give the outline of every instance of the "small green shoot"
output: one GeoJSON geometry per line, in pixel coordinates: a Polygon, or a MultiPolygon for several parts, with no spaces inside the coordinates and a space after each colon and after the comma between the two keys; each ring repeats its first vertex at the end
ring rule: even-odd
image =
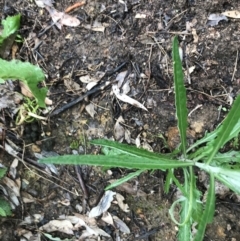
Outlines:
{"type": "Polygon", "coordinates": [[[16,119],[15,121],[16,125],[20,125],[24,123],[30,123],[36,120],[37,119],[46,119],[45,117],[41,117],[40,114],[40,108],[36,101],[36,99],[31,99],[28,97],[24,97],[24,101],[19,108],[16,119]]]}
{"type": "Polygon", "coordinates": [[[7,17],[5,20],[2,20],[3,30],[0,36],[0,46],[3,42],[3,41],[7,39],[10,35],[14,34],[18,30],[20,26],[20,22],[21,16],[19,13],[18,15],[12,16],[7,17]]]}
{"type": "Polygon", "coordinates": [[[169,211],[172,220],[179,226],[178,241],[202,241],[204,237],[206,226],[213,221],[215,209],[215,179],[217,179],[231,189],[235,193],[240,194],[240,152],[236,151],[230,151],[222,154],[218,151],[230,140],[239,135],[240,129],[240,114],[239,110],[240,102],[240,96],[237,97],[225,119],[213,132],[207,134],[191,146],[187,148],[187,141],[186,137],[187,123],[186,90],[184,86],[184,81],[181,61],[179,54],[177,36],[173,41],[174,83],[176,109],[181,142],[180,149],[181,153],[173,151],[172,155],[155,153],[124,144],[106,140],[95,140],[90,143],[102,146],[104,155],[77,155],[44,158],[38,162],[43,163],[68,164],[79,165],[80,164],[101,166],[110,168],[117,167],[133,169],[132,173],[105,188],[107,189],[112,188],[123,183],[147,170],[154,170],[158,169],[168,171],[167,178],[165,184],[165,191],[169,191],[171,183],[174,183],[182,195],[173,203],[169,211]],[[210,177],[209,187],[207,191],[207,198],[205,203],[202,202],[202,194],[197,188],[197,181],[192,167],[196,167],[208,173],[210,177]],[[182,168],[184,175],[184,181],[180,182],[174,174],[174,168],[182,168]],[[176,217],[176,206],[180,207],[179,215],[176,217]],[[192,228],[196,224],[197,233],[192,233],[192,228]]]}

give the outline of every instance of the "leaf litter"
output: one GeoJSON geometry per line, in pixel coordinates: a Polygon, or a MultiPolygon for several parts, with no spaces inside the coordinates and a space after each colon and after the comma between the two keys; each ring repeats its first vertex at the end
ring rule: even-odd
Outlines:
{"type": "Polygon", "coordinates": [[[53,1],[49,0],[37,0],[36,3],[39,7],[44,8],[48,11],[55,25],[60,29],[62,28],[62,25],[73,27],[76,27],[80,25],[80,21],[77,18],[70,15],[64,12],[61,12],[57,10],[53,7],[53,1]]]}
{"type": "MultiPolygon", "coordinates": [[[[77,213],[72,213],[75,214],[71,216],[67,215],[62,215],[57,219],[52,220],[45,224],[40,227],[39,230],[49,233],[56,232],[56,231],[74,236],[74,232],[79,230],[79,228],[86,228],[82,232],[78,240],[83,240],[88,237],[96,238],[100,236],[110,237],[110,235],[103,230],[97,226],[97,217],[102,215],[101,219],[108,224],[112,225],[114,227],[124,233],[130,233],[130,229],[128,227],[125,222],[115,215],[113,215],[107,211],[111,205],[114,196],[116,195],[117,203],[125,212],[129,212],[128,205],[123,203],[124,197],[117,193],[107,190],[103,196],[96,207],[92,208],[88,215],[85,215],[77,213]]],[[[28,221],[26,220],[28,224],[32,223],[33,219],[29,217],[28,221]]]]}

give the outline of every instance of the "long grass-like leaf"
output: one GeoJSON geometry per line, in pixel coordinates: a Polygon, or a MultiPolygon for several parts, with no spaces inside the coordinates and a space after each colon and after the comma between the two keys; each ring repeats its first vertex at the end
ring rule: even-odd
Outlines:
{"type": "Polygon", "coordinates": [[[69,155],[50,157],[39,160],[40,163],[66,164],[80,165],[82,164],[87,165],[91,165],[102,166],[111,168],[112,167],[117,167],[133,169],[149,169],[147,170],[158,169],[165,170],[170,168],[185,167],[194,165],[194,163],[189,161],[181,161],[175,160],[169,161],[169,159],[164,159],[162,158],[158,160],[135,156],[127,155],[122,154],[117,156],[115,155],[111,156],[97,155],[69,155]]]}
{"type": "MultiPolygon", "coordinates": [[[[191,239],[191,222],[189,221],[183,225],[179,226],[178,239],[180,241],[190,241],[191,239]]],[[[187,200],[180,202],[181,206],[181,215],[180,215],[182,220],[184,220],[188,214],[188,211],[189,201],[187,200]]]]}
{"type": "Polygon", "coordinates": [[[195,163],[198,167],[213,175],[221,182],[227,186],[236,193],[239,194],[240,194],[240,170],[238,169],[234,169],[223,167],[216,167],[210,166],[206,164],[199,163],[195,163]]]}
{"type": "MultiPolygon", "coordinates": [[[[189,152],[193,149],[198,147],[198,146],[203,144],[209,142],[213,141],[219,134],[221,125],[219,125],[215,130],[211,132],[206,134],[204,137],[197,141],[187,149],[187,152],[189,152]]],[[[224,144],[235,137],[240,133],[240,121],[236,123],[236,124],[232,130],[229,136],[226,140],[224,144]]],[[[203,148],[200,148],[198,150],[198,152],[200,152],[199,150],[202,149],[202,152],[204,152],[203,148]]]]}
{"type": "Polygon", "coordinates": [[[240,119],[240,113],[239,109],[240,105],[240,95],[239,95],[236,100],[235,100],[231,109],[227,116],[224,120],[216,138],[209,144],[213,147],[212,148],[211,152],[207,161],[207,164],[211,163],[212,160],[221,147],[228,141],[232,131],[238,124],[240,119]]]}
{"type": "Polygon", "coordinates": [[[228,151],[230,152],[222,153],[217,153],[214,158],[215,161],[219,162],[219,164],[223,163],[227,163],[231,162],[240,163],[240,152],[238,151],[228,151]]]}
{"type": "Polygon", "coordinates": [[[138,170],[138,171],[131,173],[127,175],[122,178],[119,179],[115,181],[105,188],[105,191],[111,189],[120,185],[130,180],[135,177],[140,175],[141,173],[145,171],[146,170],[138,170]]]}
{"type": "Polygon", "coordinates": [[[198,224],[198,228],[194,241],[202,241],[204,237],[206,226],[207,224],[212,222],[215,210],[215,186],[214,175],[212,174],[210,174],[210,185],[208,191],[206,203],[204,212],[203,213],[198,224]]]}
{"type": "Polygon", "coordinates": [[[182,65],[179,53],[179,49],[177,37],[174,37],[173,42],[173,48],[172,53],[173,51],[173,59],[174,75],[174,79],[175,99],[176,111],[178,122],[178,126],[180,135],[181,143],[181,148],[185,158],[186,156],[186,149],[187,143],[186,139],[187,121],[187,110],[186,89],[184,85],[184,77],[182,69],[182,65]]]}
{"type": "Polygon", "coordinates": [[[220,174],[216,175],[215,176],[218,180],[228,187],[237,194],[240,195],[240,172],[238,171],[239,172],[239,176],[237,178],[236,176],[232,177],[220,174]]]}
{"type": "Polygon", "coordinates": [[[145,157],[151,159],[160,159],[160,158],[172,160],[168,155],[165,155],[147,151],[147,150],[126,144],[121,143],[109,140],[103,139],[98,139],[90,141],[93,144],[98,145],[110,148],[115,149],[122,153],[134,156],[145,157]]]}

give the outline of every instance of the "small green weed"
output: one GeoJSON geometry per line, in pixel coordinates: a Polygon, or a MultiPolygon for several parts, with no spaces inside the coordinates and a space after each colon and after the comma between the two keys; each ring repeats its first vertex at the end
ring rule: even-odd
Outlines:
{"type": "Polygon", "coordinates": [[[221,153],[219,151],[227,142],[237,136],[240,131],[240,114],[239,110],[240,102],[240,96],[237,97],[225,119],[213,132],[207,134],[201,139],[188,148],[186,136],[187,124],[187,109],[186,90],[184,84],[184,79],[179,52],[177,37],[173,40],[174,81],[175,97],[175,102],[181,142],[177,152],[173,152],[171,155],[165,154],[153,153],[127,145],[107,140],[95,140],[91,143],[102,146],[102,150],[105,155],[68,155],[60,157],[52,157],[40,160],[41,163],[69,164],[78,165],[84,164],[89,165],[103,166],[108,168],[115,167],[134,169],[135,171],[117,181],[106,188],[107,189],[112,188],[123,183],[147,170],[161,170],[168,171],[165,186],[165,191],[169,192],[170,184],[174,183],[182,193],[181,197],[173,203],[169,211],[172,220],[179,226],[178,241],[202,241],[204,237],[206,226],[212,222],[215,210],[215,179],[217,179],[231,189],[235,193],[240,194],[240,152],[232,151],[221,153]],[[210,179],[206,202],[201,201],[202,196],[196,185],[196,178],[192,167],[197,167],[209,173],[210,179]],[[185,182],[181,183],[174,174],[174,168],[182,168],[185,182]],[[176,204],[181,206],[178,217],[174,216],[176,204]],[[197,223],[197,232],[192,234],[192,225],[197,223]]]}
{"type": "Polygon", "coordinates": [[[20,26],[20,22],[21,16],[19,13],[18,15],[12,16],[7,17],[4,21],[3,19],[2,22],[3,30],[0,36],[0,46],[3,42],[3,41],[7,39],[10,35],[15,34],[17,30],[18,30],[20,26]]]}
{"type": "MultiPolygon", "coordinates": [[[[11,210],[11,206],[10,205],[4,198],[0,196],[0,216],[7,216],[12,214],[11,210]]],[[[0,168],[0,179],[6,174],[7,168],[0,168]]]]}
{"type": "MultiPolygon", "coordinates": [[[[0,58],[0,83],[2,83],[6,80],[10,79],[15,80],[19,80],[25,83],[29,88],[36,99],[39,106],[45,108],[45,100],[47,92],[47,88],[39,88],[38,84],[39,85],[45,78],[43,71],[38,67],[31,64],[27,62],[22,62],[18,60],[7,61],[0,58]]],[[[8,39],[11,35],[16,33],[20,26],[20,20],[21,16],[19,14],[11,17],[8,17],[4,20],[2,20],[3,30],[0,36],[0,48],[4,41],[8,39]]]]}

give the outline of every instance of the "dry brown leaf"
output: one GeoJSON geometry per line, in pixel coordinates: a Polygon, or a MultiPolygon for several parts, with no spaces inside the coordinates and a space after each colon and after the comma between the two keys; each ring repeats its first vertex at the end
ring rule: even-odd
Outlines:
{"type": "Polygon", "coordinates": [[[68,220],[53,220],[39,228],[41,229],[39,230],[43,230],[47,232],[52,232],[57,231],[72,235],[74,234],[72,228],[73,230],[73,226],[72,223],[68,220]]]}
{"type": "Polygon", "coordinates": [[[117,75],[116,80],[117,82],[118,80],[118,87],[120,88],[122,85],[128,72],[129,71],[124,71],[122,72],[121,72],[117,75]]]}
{"type": "Polygon", "coordinates": [[[102,214],[104,215],[100,218],[103,220],[103,221],[113,226],[114,226],[113,218],[112,217],[110,213],[108,212],[106,212],[102,214]]]}
{"type": "Polygon", "coordinates": [[[84,25],[84,28],[94,31],[100,32],[104,32],[105,30],[105,26],[101,23],[96,20],[95,20],[92,25],[88,24],[84,25]]]}
{"type": "Polygon", "coordinates": [[[208,16],[208,20],[207,25],[210,26],[214,26],[218,25],[219,22],[223,20],[228,21],[227,17],[223,14],[213,13],[215,14],[211,14],[208,16]]]}
{"type": "Polygon", "coordinates": [[[112,88],[113,92],[118,99],[122,101],[130,104],[136,107],[141,108],[147,111],[148,111],[143,104],[142,104],[136,100],[130,97],[123,93],[122,94],[117,84],[113,84],[115,85],[112,85],[112,88]]]}
{"type": "Polygon", "coordinates": [[[16,177],[17,170],[16,167],[18,166],[18,162],[19,162],[17,158],[15,158],[12,163],[10,167],[9,174],[14,180],[16,177]]]}
{"type": "Polygon", "coordinates": [[[95,218],[91,218],[85,215],[80,214],[78,213],[74,213],[74,215],[78,218],[83,220],[87,225],[92,226],[96,226],[97,224],[97,222],[95,218]]]}
{"type": "Polygon", "coordinates": [[[93,118],[94,118],[94,116],[97,112],[95,110],[95,105],[92,103],[91,103],[87,105],[86,104],[85,108],[89,115],[93,118]]]}
{"type": "Polygon", "coordinates": [[[82,83],[88,83],[86,84],[93,82],[97,83],[100,79],[95,78],[89,75],[85,75],[83,76],[82,76],[79,78],[82,83]]]}
{"type": "Polygon", "coordinates": [[[137,13],[135,16],[136,19],[144,19],[148,16],[146,14],[142,13],[137,13]]]}
{"type": "Polygon", "coordinates": [[[115,225],[120,231],[124,233],[128,233],[129,235],[130,231],[130,230],[126,224],[120,219],[116,216],[113,216],[113,218],[115,225]]]}
{"type": "MultiPolygon", "coordinates": [[[[133,185],[129,183],[126,182],[116,187],[117,190],[122,191],[123,191],[129,194],[134,195],[145,197],[147,197],[147,194],[141,190],[136,187],[138,186],[134,185],[133,185]]],[[[112,183],[116,181],[116,179],[113,179],[108,181],[111,183],[112,183]]]]}
{"type": "Polygon", "coordinates": [[[130,211],[129,208],[128,204],[124,203],[125,198],[120,194],[118,193],[116,193],[116,197],[119,207],[125,212],[129,212],[130,211]]]}
{"type": "Polygon", "coordinates": [[[30,203],[35,202],[36,199],[29,194],[30,193],[24,192],[22,190],[21,195],[21,197],[24,203],[30,203]]]}
{"type": "Polygon", "coordinates": [[[114,136],[116,140],[117,141],[122,142],[124,140],[125,134],[125,128],[120,124],[125,122],[124,121],[124,120],[122,116],[119,116],[119,117],[116,122],[114,126],[114,136]]]}
{"type": "Polygon", "coordinates": [[[68,216],[62,217],[71,222],[74,226],[73,230],[78,230],[80,226],[81,227],[85,227],[86,230],[83,233],[80,238],[81,241],[83,239],[81,238],[92,236],[92,235],[99,236],[99,235],[103,236],[110,237],[108,234],[101,229],[98,228],[96,224],[96,220],[94,218],[90,218],[84,215],[82,215],[75,213],[75,216],[68,216]]]}
{"type": "Polygon", "coordinates": [[[68,90],[75,92],[73,91],[79,91],[81,88],[79,84],[74,81],[68,76],[64,76],[63,78],[64,80],[64,84],[68,90]]]}
{"type": "Polygon", "coordinates": [[[20,195],[20,187],[17,182],[16,182],[9,178],[5,176],[6,177],[2,178],[2,182],[10,189],[14,192],[14,193],[18,198],[20,195]]]}
{"type": "Polygon", "coordinates": [[[53,5],[54,1],[50,0],[35,0],[35,4],[36,3],[38,7],[44,8],[46,6],[53,7],[53,5]]]}
{"type": "Polygon", "coordinates": [[[113,199],[113,197],[116,193],[110,190],[106,191],[104,195],[101,199],[97,206],[93,208],[92,209],[89,214],[89,217],[95,217],[100,216],[103,212],[107,211],[110,206],[113,199]]]}
{"type": "Polygon", "coordinates": [[[50,7],[45,5],[45,7],[49,13],[53,21],[60,30],[63,24],[64,25],[72,27],[75,27],[79,25],[80,23],[80,22],[76,17],[70,16],[70,15],[63,12],[60,12],[55,9],[56,8],[50,7]]]}
{"type": "Polygon", "coordinates": [[[233,18],[238,18],[236,19],[240,18],[240,11],[236,10],[231,10],[233,11],[226,11],[222,13],[221,14],[228,17],[233,18]]]}
{"type": "MultiPolygon", "coordinates": [[[[29,88],[24,82],[20,82],[21,93],[25,96],[30,97],[28,98],[32,98],[34,97],[30,89],[29,88]]],[[[45,104],[48,105],[52,105],[52,100],[47,97],[45,99],[45,104]]]]}
{"type": "Polygon", "coordinates": [[[80,23],[80,21],[75,17],[69,15],[65,13],[60,21],[62,25],[73,27],[77,27],[80,23]]]}

